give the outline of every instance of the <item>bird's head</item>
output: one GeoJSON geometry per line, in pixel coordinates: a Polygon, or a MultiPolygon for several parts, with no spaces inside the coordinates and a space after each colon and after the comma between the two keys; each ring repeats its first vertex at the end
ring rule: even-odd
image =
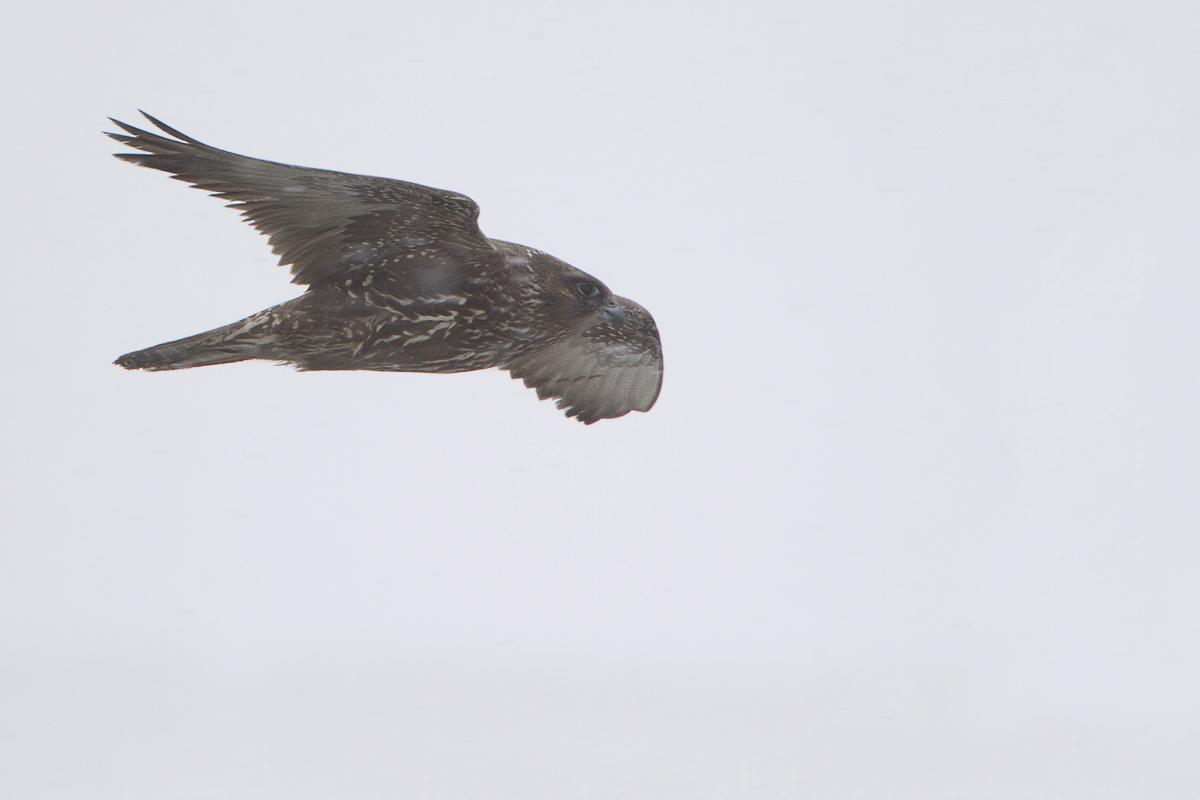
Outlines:
{"type": "Polygon", "coordinates": [[[624,311],[609,288],[596,278],[560,261],[556,269],[549,270],[543,281],[543,297],[551,314],[562,322],[584,323],[594,318],[601,319],[618,328],[624,322],[624,311]]]}
{"type": "Polygon", "coordinates": [[[603,282],[561,260],[535,249],[504,242],[496,242],[504,252],[511,271],[510,277],[519,295],[524,296],[542,319],[562,332],[577,331],[596,323],[605,323],[618,328],[624,323],[625,310],[603,282]]]}

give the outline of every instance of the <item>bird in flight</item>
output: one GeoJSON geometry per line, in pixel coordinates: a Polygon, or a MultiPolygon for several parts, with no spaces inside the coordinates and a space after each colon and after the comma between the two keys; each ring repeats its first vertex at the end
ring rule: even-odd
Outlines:
{"type": "Polygon", "coordinates": [[[506,370],[585,425],[653,407],[662,385],[663,364],[660,339],[653,317],[640,304],[614,295],[601,281],[542,251],[484,236],[477,225],[478,206],[464,195],[398,180],[301,167],[247,157],[206,145],[143,113],[165,136],[112,120],[124,132],[107,135],[140,152],[116,154],[122,160],[162,171],[226,201],[268,238],[273,250],[307,291],[295,299],[218,328],[120,356],[114,363],[128,369],[171,370],[259,359],[288,363],[302,370],[368,370],[451,373],[493,368],[506,370]]]}

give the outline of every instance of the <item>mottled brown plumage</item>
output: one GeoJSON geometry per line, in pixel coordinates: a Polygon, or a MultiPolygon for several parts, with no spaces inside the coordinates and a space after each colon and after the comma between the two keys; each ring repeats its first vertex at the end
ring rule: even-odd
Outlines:
{"type": "Polygon", "coordinates": [[[207,145],[145,115],[166,137],[113,120],[125,133],[109,136],[141,152],[117,154],[119,159],[160,170],[225,200],[268,238],[282,265],[291,265],[294,282],[309,286],[302,296],[217,329],[121,356],[115,363],[130,369],[169,370],[255,359],[285,362],[307,370],[378,370],[449,373],[491,368],[505,369],[585,424],[652,408],[662,384],[662,354],[657,328],[649,312],[633,301],[613,295],[599,280],[539,250],[485,237],[477,226],[478,206],[464,195],[396,180],[299,167],[236,155],[207,145]]]}

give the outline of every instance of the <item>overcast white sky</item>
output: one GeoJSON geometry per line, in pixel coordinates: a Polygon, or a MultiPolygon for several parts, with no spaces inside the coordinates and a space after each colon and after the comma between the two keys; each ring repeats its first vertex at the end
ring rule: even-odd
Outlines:
{"type": "Polygon", "coordinates": [[[4,445],[0,548],[0,783],[5,797],[143,800],[389,798],[1183,798],[1200,787],[1200,625],[1197,380],[1200,225],[1200,13],[1194,3],[608,3],[176,4],[27,6],[0,33],[4,97],[4,445]],[[111,159],[105,116],[132,119],[138,106],[217,146],[278,160],[411,179],[472,195],[486,234],[547,249],[651,309],[665,341],[666,387],[654,411],[584,428],[504,375],[302,374],[262,363],[143,375],[110,366],[117,354],[220,325],[299,293],[256,232],[199,191],[111,159]]]}

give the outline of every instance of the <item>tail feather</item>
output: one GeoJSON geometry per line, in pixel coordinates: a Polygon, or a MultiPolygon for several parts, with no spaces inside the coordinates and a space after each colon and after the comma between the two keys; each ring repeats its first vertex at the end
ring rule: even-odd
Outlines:
{"type": "Polygon", "coordinates": [[[258,357],[257,349],[229,336],[233,325],[121,355],[113,363],[126,369],[139,369],[153,371],[172,370],[236,362],[258,357]]]}

